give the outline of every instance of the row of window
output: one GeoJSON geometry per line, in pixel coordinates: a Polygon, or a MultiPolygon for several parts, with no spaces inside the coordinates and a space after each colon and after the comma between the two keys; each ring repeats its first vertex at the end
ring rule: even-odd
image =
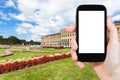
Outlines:
{"type": "Polygon", "coordinates": [[[63,39],[62,42],[70,42],[72,40],[70,39],[63,39]]]}
{"type": "Polygon", "coordinates": [[[75,36],[75,34],[65,34],[61,35],[61,37],[64,37],[75,36]]]}
{"type": "Polygon", "coordinates": [[[70,43],[68,42],[65,42],[61,43],[61,46],[70,46],[70,43]]]}
{"type": "Polygon", "coordinates": [[[61,33],[64,33],[62,34],[67,33],[69,33],[64,30],[62,30],[61,33]]]}
{"type": "MultiPolygon", "coordinates": [[[[70,39],[62,39],[61,42],[70,42],[72,40],[70,39]]],[[[47,42],[53,43],[57,43],[61,41],[46,41],[43,43],[49,43],[47,42]]]]}
{"type": "Polygon", "coordinates": [[[70,43],[68,42],[62,42],[64,43],[54,44],[40,44],[43,46],[70,46],[70,43]]]}

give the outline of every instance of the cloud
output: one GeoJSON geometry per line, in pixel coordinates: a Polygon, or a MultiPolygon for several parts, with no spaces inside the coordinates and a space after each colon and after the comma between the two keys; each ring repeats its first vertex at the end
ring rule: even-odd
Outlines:
{"type": "Polygon", "coordinates": [[[108,15],[111,16],[117,11],[120,10],[119,5],[120,7],[120,3],[119,0],[113,1],[115,0],[108,0],[110,1],[107,0],[105,1],[103,1],[103,3],[107,8],[108,15]]]}
{"type": "Polygon", "coordinates": [[[49,29],[42,27],[37,26],[39,25],[34,25],[34,26],[29,23],[24,23],[26,22],[19,24],[16,25],[18,26],[16,30],[19,34],[24,34],[31,33],[35,35],[44,35],[48,34],[49,30],[49,29]]]}
{"type": "Polygon", "coordinates": [[[34,1],[28,0],[19,0],[18,3],[18,9],[20,12],[20,14],[10,14],[10,16],[23,22],[33,22],[38,25],[37,26],[33,26],[32,24],[32,28],[26,29],[23,24],[24,23],[20,24],[19,24],[18,28],[16,30],[18,34],[26,34],[30,33],[34,36],[31,37],[35,39],[39,35],[47,35],[49,33],[54,33],[59,32],[60,29],[68,25],[69,23],[67,22],[71,22],[74,21],[74,17],[73,20],[69,19],[70,18],[67,18],[71,16],[66,15],[68,14],[72,16],[71,17],[71,18],[75,16],[74,15],[70,13],[69,14],[69,10],[71,10],[71,8],[73,12],[73,6],[71,3],[71,0],[66,0],[64,1],[60,0],[58,1],[54,0],[48,1],[50,0],[45,1],[35,0],[34,1]],[[67,4],[71,4],[72,5],[65,5],[67,4]],[[28,6],[29,5],[31,6],[28,6]]]}
{"type": "Polygon", "coordinates": [[[26,21],[27,19],[25,15],[23,14],[22,13],[17,15],[9,13],[10,16],[22,21],[26,21]]]}
{"type": "Polygon", "coordinates": [[[4,25],[2,24],[6,25],[6,23],[1,21],[0,20],[0,24],[1,24],[4,25]]]}
{"type": "Polygon", "coordinates": [[[19,34],[27,34],[32,27],[33,29],[33,26],[31,24],[27,23],[20,23],[22,24],[17,24],[18,28],[17,26],[16,32],[19,34]]]}
{"type": "MultiPolygon", "coordinates": [[[[32,1],[28,0],[19,0],[18,3],[18,9],[21,13],[17,15],[15,14],[11,16],[19,20],[25,21],[36,22],[38,24],[45,22],[47,23],[50,22],[51,17],[61,16],[61,18],[63,14],[67,12],[67,11],[72,9],[73,11],[73,6],[75,5],[70,3],[72,2],[70,1],[74,1],[72,0],[66,0],[64,1],[60,0],[58,1],[54,0],[48,1],[50,0],[44,1],[36,0],[32,1]],[[66,5],[69,4],[70,4],[72,5],[66,5]],[[29,5],[31,6],[28,6],[29,5]]],[[[65,15],[63,19],[66,18],[65,15]]],[[[59,22],[59,18],[61,20],[59,17],[58,20],[59,22]]]]}
{"type": "Polygon", "coordinates": [[[7,16],[9,15],[2,13],[4,12],[0,12],[0,18],[4,20],[12,20],[7,16]]]}
{"type": "Polygon", "coordinates": [[[30,31],[32,34],[41,36],[42,35],[47,35],[49,33],[49,29],[43,27],[35,26],[35,27],[30,29],[30,31]]]}
{"type": "MultiPolygon", "coordinates": [[[[78,5],[83,4],[93,3],[98,4],[102,4],[106,6],[107,8],[108,14],[109,16],[113,15],[115,11],[120,10],[119,8],[120,2],[119,4],[119,0],[114,1],[114,0],[82,0],[44,0],[18,0],[17,3],[18,7],[17,5],[18,11],[21,13],[17,14],[11,14],[10,16],[14,18],[23,22],[21,25],[20,23],[17,29],[16,27],[16,31],[20,34],[26,34],[31,33],[31,38],[36,39],[38,38],[38,35],[43,35],[50,33],[50,34],[53,33],[59,32],[60,29],[65,27],[66,26],[73,24],[75,24],[75,19],[76,9],[78,5]],[[37,25],[30,24],[24,22],[31,22],[36,24],[37,25]],[[25,27],[28,26],[28,28],[25,27]]],[[[13,0],[9,0],[11,1],[13,0]]]]}
{"type": "Polygon", "coordinates": [[[27,39],[28,41],[32,40],[36,41],[40,41],[41,36],[37,35],[31,35],[31,38],[27,39]]]}
{"type": "Polygon", "coordinates": [[[27,40],[33,40],[38,41],[38,38],[40,41],[40,37],[44,35],[47,35],[49,33],[49,29],[42,27],[37,26],[39,25],[34,25],[34,26],[29,23],[24,23],[26,22],[19,24],[17,24],[18,28],[17,26],[16,31],[18,34],[31,34],[31,37],[27,40]]]}
{"type": "Polygon", "coordinates": [[[106,6],[108,10],[108,15],[114,15],[112,14],[120,8],[118,6],[120,5],[119,1],[107,0],[103,1],[105,0],[96,1],[98,0],[91,0],[93,1],[89,0],[84,1],[82,0],[63,0],[65,1],[61,0],[57,1],[58,0],[49,0],[51,1],[47,0],[46,1],[34,0],[35,1],[27,0],[18,0],[18,10],[22,13],[15,15],[17,14],[13,14],[12,17],[14,17],[14,18],[19,20],[24,21],[34,22],[40,25],[44,25],[44,27],[46,23],[48,27],[54,26],[54,27],[57,25],[53,25],[51,20],[51,18],[58,16],[61,17],[56,19],[58,21],[54,24],[58,24],[60,26],[66,26],[70,24],[74,24],[75,22],[75,15],[76,7],[81,4],[90,3],[102,4],[106,6]],[[62,21],[62,22],[60,25],[59,22],[60,22],[62,21]],[[28,6],[29,5],[31,6],[28,6]]]}
{"type": "Polygon", "coordinates": [[[12,20],[10,18],[6,16],[2,16],[1,18],[5,20],[12,20]]]}
{"type": "Polygon", "coordinates": [[[5,7],[12,7],[16,8],[16,7],[13,1],[12,0],[8,0],[7,2],[6,0],[5,7]]]}

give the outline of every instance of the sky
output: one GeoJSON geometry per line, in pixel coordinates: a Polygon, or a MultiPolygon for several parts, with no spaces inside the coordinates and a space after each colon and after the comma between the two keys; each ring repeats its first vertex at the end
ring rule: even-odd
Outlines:
{"type": "Polygon", "coordinates": [[[112,18],[112,20],[115,21],[120,21],[120,0],[0,0],[0,35],[5,36],[3,37],[15,36],[19,38],[20,39],[24,39],[28,41],[32,40],[36,41],[40,41],[41,37],[45,35],[57,33],[61,30],[60,29],[64,28],[68,26],[76,24],[75,23],[76,7],[82,4],[102,4],[106,6],[107,10],[107,16],[113,17],[112,18]]]}

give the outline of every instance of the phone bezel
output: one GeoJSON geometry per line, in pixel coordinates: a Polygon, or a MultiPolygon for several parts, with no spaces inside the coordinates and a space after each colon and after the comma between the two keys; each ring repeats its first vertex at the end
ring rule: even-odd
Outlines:
{"type": "Polygon", "coordinates": [[[104,33],[105,31],[104,35],[105,33],[104,40],[105,38],[104,42],[105,40],[104,44],[105,42],[104,47],[105,45],[104,49],[104,53],[79,53],[78,48],[76,51],[78,58],[79,61],[86,62],[100,62],[105,60],[106,54],[107,50],[106,52],[107,48],[107,23],[106,25],[107,21],[107,12],[105,6],[101,5],[81,5],[77,7],[76,16],[76,40],[79,48],[79,42],[78,44],[79,40],[79,36],[78,32],[79,28],[79,16],[78,12],[81,10],[82,11],[104,11],[105,15],[104,17],[105,21],[104,19],[105,23],[104,21],[105,24],[104,25],[105,28],[104,31],[105,29],[104,33]]]}

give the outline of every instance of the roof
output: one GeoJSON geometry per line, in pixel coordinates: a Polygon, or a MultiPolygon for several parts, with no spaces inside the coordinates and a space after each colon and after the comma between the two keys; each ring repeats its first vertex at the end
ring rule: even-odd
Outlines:
{"type": "Polygon", "coordinates": [[[54,33],[56,34],[52,34],[46,35],[42,37],[41,38],[49,36],[58,35],[62,33],[54,33]]]}

